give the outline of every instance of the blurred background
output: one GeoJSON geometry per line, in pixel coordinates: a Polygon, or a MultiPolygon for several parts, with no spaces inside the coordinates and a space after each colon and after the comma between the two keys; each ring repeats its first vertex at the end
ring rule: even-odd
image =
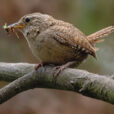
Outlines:
{"type": "MultiPolygon", "coordinates": [[[[38,62],[29,49],[27,44],[22,34],[19,34],[20,38],[19,40],[14,34],[8,34],[4,31],[2,27],[3,27],[4,23],[10,24],[16,22],[21,17],[26,14],[36,12],[46,13],[51,15],[59,19],[72,23],[87,35],[88,35],[110,25],[114,25],[114,0],[57,0],[0,0],[0,62],[21,62],[38,63],[38,62]]],[[[0,114],[87,114],[91,113],[92,114],[114,114],[114,107],[110,104],[97,100],[91,98],[85,97],[79,94],[71,92],[55,90],[45,89],[39,89],[39,88],[24,92],[14,97],[2,105],[0,105],[0,114]]],[[[90,72],[109,75],[114,74],[114,52],[113,54],[114,46],[114,34],[112,34],[106,38],[105,42],[98,44],[97,47],[101,49],[97,53],[98,60],[96,60],[90,57],[78,68],[87,70],[90,72]]],[[[0,85],[1,87],[6,83],[1,81],[0,85]]]]}

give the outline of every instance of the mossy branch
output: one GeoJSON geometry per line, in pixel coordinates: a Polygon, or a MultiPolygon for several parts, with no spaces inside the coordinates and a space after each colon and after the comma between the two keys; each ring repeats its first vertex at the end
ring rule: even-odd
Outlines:
{"type": "Polygon", "coordinates": [[[114,76],[106,76],[90,73],[86,71],[77,69],[73,69],[69,68],[60,73],[60,75],[56,78],[53,77],[53,74],[57,71],[53,68],[55,67],[48,66],[39,68],[38,71],[34,71],[34,64],[20,63],[0,63],[0,78],[1,82],[2,80],[10,82],[12,82],[0,89],[0,101],[1,105],[3,103],[17,94],[23,91],[35,88],[49,88],[54,89],[65,90],[70,91],[77,92],[86,96],[104,101],[108,102],[109,103],[114,104],[114,82],[113,78],[114,76]]]}

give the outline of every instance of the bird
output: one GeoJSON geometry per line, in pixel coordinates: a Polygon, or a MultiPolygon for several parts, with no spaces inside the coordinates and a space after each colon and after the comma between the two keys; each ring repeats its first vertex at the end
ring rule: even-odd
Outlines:
{"type": "Polygon", "coordinates": [[[20,18],[19,21],[13,24],[11,24],[7,26],[5,25],[4,29],[8,32],[12,32],[17,29],[18,30],[23,34],[34,56],[39,60],[40,60],[40,63],[35,66],[35,70],[37,70],[39,67],[51,64],[54,65],[57,70],[57,71],[55,74],[55,76],[57,76],[65,69],[69,67],[76,67],[80,65],[88,56],[89,55],[94,56],[92,57],[96,58],[96,51],[99,49],[95,47],[96,42],[97,43],[102,42],[104,37],[108,36],[110,33],[114,32],[114,26],[110,26],[103,29],[99,31],[88,36],[87,36],[76,27],[74,25],[64,21],[56,19],[54,17],[47,14],[37,13],[33,13],[31,14],[27,14],[20,18]]]}

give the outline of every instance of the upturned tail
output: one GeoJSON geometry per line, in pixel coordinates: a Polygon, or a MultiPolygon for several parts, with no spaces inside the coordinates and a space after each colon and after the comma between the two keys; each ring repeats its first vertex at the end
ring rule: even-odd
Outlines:
{"type": "MultiPolygon", "coordinates": [[[[88,40],[93,47],[96,43],[98,43],[104,41],[104,39],[101,39],[107,36],[111,33],[114,32],[114,26],[110,26],[108,27],[103,29],[99,31],[88,36],[87,37],[88,40]]],[[[96,47],[96,52],[98,50],[96,47]]]]}

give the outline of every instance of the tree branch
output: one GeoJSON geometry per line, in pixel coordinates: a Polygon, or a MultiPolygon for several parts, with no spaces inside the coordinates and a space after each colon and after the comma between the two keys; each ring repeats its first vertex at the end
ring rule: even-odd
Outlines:
{"type": "Polygon", "coordinates": [[[35,64],[21,63],[6,63],[0,62],[0,79],[1,81],[5,81],[10,82],[15,80],[20,77],[21,77],[26,74],[34,70],[34,68],[35,64]]]}
{"type": "Polygon", "coordinates": [[[86,71],[77,69],[71,69],[69,68],[65,70],[55,79],[52,75],[56,72],[53,67],[48,66],[39,68],[38,71],[34,71],[34,64],[18,63],[13,64],[11,63],[0,63],[0,80],[9,81],[13,81],[6,86],[1,89],[0,90],[0,102],[1,104],[14,96],[19,93],[26,90],[36,88],[50,88],[55,89],[72,91],[80,93],[86,96],[102,100],[112,104],[114,104],[114,82],[113,78],[114,76],[110,77],[96,74],[90,73],[86,71]]]}

